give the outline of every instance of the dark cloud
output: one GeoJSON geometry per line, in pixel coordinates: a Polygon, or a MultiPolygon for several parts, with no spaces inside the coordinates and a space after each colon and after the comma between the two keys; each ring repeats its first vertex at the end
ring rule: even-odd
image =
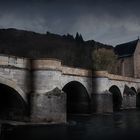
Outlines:
{"type": "Polygon", "coordinates": [[[140,33],[140,17],[139,19],[140,7],[139,9],[140,1],[138,0],[80,0],[11,0],[4,0],[6,1],[1,1],[0,6],[0,28],[7,28],[11,27],[23,29],[32,30],[38,32],[44,32],[48,31],[61,34],[72,33],[70,34],[75,34],[77,31],[81,33],[86,40],[90,39],[94,39],[101,42],[115,45],[115,44],[135,39],[140,33]]]}

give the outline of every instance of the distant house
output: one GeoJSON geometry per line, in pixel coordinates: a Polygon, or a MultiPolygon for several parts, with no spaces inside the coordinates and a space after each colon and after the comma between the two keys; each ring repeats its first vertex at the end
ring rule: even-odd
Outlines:
{"type": "Polygon", "coordinates": [[[117,73],[120,75],[131,77],[140,78],[140,40],[139,39],[126,43],[121,44],[116,46],[115,48],[115,52],[118,56],[117,73]]]}

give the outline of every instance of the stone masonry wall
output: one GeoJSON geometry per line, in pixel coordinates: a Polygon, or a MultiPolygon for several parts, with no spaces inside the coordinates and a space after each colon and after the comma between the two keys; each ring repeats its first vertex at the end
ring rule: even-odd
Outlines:
{"type": "Polygon", "coordinates": [[[33,92],[31,98],[31,121],[36,122],[49,122],[53,123],[57,122],[58,123],[62,123],[66,122],[66,97],[65,93],[61,92],[60,87],[61,75],[60,67],[60,61],[54,60],[40,60],[35,60],[32,62],[33,70],[33,75],[32,79],[33,83],[33,92]]]}
{"type": "Polygon", "coordinates": [[[134,77],[134,62],[133,57],[127,57],[123,58],[119,58],[117,66],[117,71],[118,75],[120,75],[128,77],[134,77]]]}
{"type": "Polygon", "coordinates": [[[135,50],[134,55],[134,61],[135,59],[134,64],[134,75],[136,78],[140,78],[140,42],[139,40],[135,50]]]}
{"type": "Polygon", "coordinates": [[[6,84],[7,80],[11,81],[11,84],[13,81],[13,85],[11,85],[11,87],[16,86],[13,88],[17,89],[18,88],[22,91],[21,95],[27,102],[28,95],[26,94],[29,94],[31,90],[30,85],[30,60],[23,58],[19,58],[12,56],[2,56],[1,54],[0,59],[0,77],[4,79],[5,79],[5,83],[2,84],[6,84]]]}
{"type": "MultiPolygon", "coordinates": [[[[26,101],[28,101],[28,93],[30,93],[31,117],[31,121],[36,122],[45,122],[58,123],[62,123],[66,122],[66,93],[62,92],[63,87],[68,83],[72,81],[77,81],[83,85],[87,89],[91,102],[91,106],[92,112],[113,112],[113,107],[112,96],[109,91],[109,89],[112,85],[116,85],[120,90],[121,94],[123,98],[123,105],[124,109],[136,107],[136,96],[124,96],[123,93],[126,84],[129,88],[134,87],[136,90],[139,89],[140,84],[140,80],[131,77],[127,77],[110,74],[104,71],[96,72],[95,71],[93,76],[91,70],[81,69],[63,66],[59,60],[51,59],[30,60],[23,58],[18,58],[11,56],[0,56],[0,81],[5,81],[5,84],[9,82],[6,81],[11,81],[9,85],[15,89],[20,89],[19,92],[26,101]]],[[[133,72],[129,68],[125,73],[130,76],[133,72]]],[[[126,66],[128,63],[126,61],[126,66]]]]}

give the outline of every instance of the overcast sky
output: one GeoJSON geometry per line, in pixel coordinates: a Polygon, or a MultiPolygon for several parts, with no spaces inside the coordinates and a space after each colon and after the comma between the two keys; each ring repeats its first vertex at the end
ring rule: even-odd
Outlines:
{"type": "Polygon", "coordinates": [[[114,45],[128,41],[132,40],[137,39],[140,34],[140,0],[3,0],[5,1],[0,0],[0,28],[14,28],[30,30],[42,33],[48,31],[59,34],[65,34],[69,33],[75,36],[76,32],[82,33],[84,39],[87,40],[92,39],[107,44],[114,45]]]}

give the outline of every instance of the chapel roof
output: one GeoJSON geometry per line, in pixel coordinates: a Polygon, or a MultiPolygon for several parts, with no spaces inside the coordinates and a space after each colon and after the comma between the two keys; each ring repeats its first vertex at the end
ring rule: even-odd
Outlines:
{"type": "Polygon", "coordinates": [[[137,45],[139,39],[125,43],[117,45],[114,50],[115,50],[115,53],[120,57],[128,57],[133,55],[137,45]]]}

